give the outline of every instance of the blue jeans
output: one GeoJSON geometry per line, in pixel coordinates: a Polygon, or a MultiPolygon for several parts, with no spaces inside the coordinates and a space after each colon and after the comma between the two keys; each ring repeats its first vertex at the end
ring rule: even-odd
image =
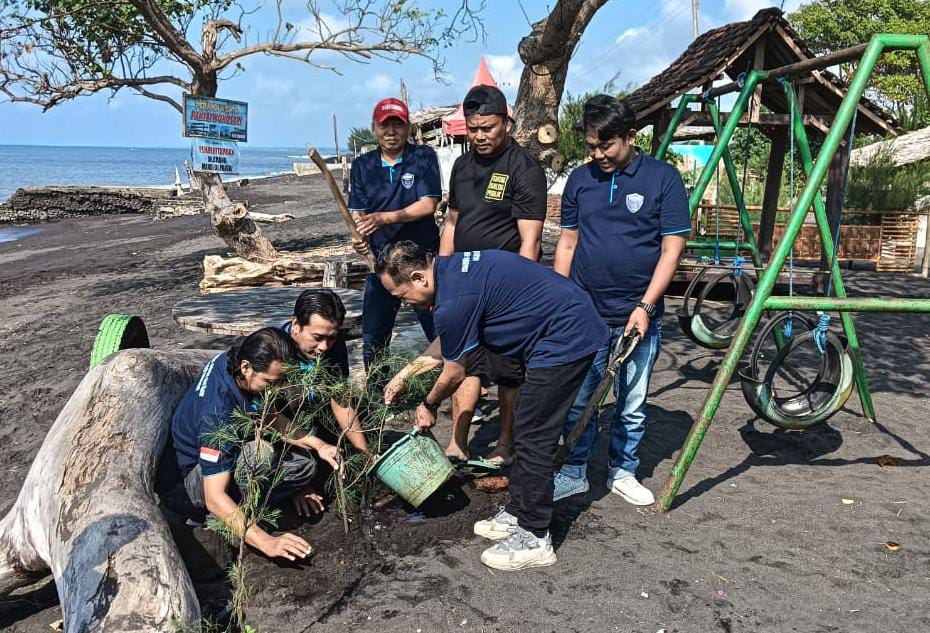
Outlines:
{"type": "MultiPolygon", "coordinates": [[[[616,402],[610,435],[608,484],[624,477],[634,476],[640,462],[637,456],[637,450],[645,431],[646,414],[645,408],[651,374],[661,346],[661,323],[659,319],[651,321],[645,338],[639,344],[630,358],[618,369],[614,382],[614,392],[616,402]]],[[[567,438],[575,424],[579,419],[605,372],[610,351],[623,331],[622,327],[611,328],[610,343],[599,350],[569,413],[563,432],[563,438],[567,438]]],[[[561,471],[564,475],[574,478],[586,478],[587,465],[594,451],[598,433],[597,413],[595,412],[576,444],[561,471]]]]}
{"type": "MultiPolygon", "coordinates": [[[[377,355],[382,353],[389,345],[397,313],[401,304],[400,300],[395,298],[385,289],[377,275],[368,273],[364,291],[362,321],[363,347],[363,358],[366,369],[371,365],[377,355]]],[[[431,342],[436,336],[432,314],[429,309],[414,309],[426,337],[431,342]]]]}

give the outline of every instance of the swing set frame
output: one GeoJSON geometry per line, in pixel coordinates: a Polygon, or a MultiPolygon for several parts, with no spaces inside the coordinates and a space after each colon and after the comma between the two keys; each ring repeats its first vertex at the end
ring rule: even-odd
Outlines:
{"type": "MultiPolygon", "coordinates": [[[[925,35],[876,34],[867,43],[804,61],[768,70],[752,70],[740,81],[708,90],[702,95],[684,95],[656,154],[657,159],[663,157],[690,104],[702,99],[706,102],[717,132],[717,141],[689,200],[691,213],[695,211],[722,159],[739,211],[747,243],[720,243],[718,248],[748,249],[757,268],[763,267],[728,146],[757,87],[765,81],[780,81],[791,105],[792,119],[789,124],[797,146],[807,179],[788,221],[782,238],[757,282],[755,293],[729,346],[677,459],[655,505],[659,513],[670,509],[754,332],[764,311],[810,311],[839,312],[853,362],[857,387],[864,415],[872,423],[876,417],[851,312],[930,313],[930,299],[905,298],[848,297],[834,252],[834,240],[820,191],[831,161],[851,124],[876,63],[885,52],[915,51],[925,88],[930,96],[930,38],[925,35]],[[857,68],[828,133],[815,159],[812,155],[796,93],[789,79],[809,72],[852,61],[858,61],[857,68]],[[774,296],[772,292],[808,213],[812,206],[827,260],[831,262],[830,273],[835,296],[774,296]],[[739,95],[726,122],[721,128],[715,97],[739,91],[739,95]]],[[[707,241],[690,241],[688,246],[707,248],[707,241]]]]}

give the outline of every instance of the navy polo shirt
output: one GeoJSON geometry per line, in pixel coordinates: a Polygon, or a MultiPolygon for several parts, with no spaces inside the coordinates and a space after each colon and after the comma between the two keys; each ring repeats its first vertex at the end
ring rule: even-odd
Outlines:
{"type": "MultiPolygon", "coordinates": [[[[613,327],[623,326],[645,293],[660,257],[662,236],[678,234],[687,235],[691,230],[688,198],[680,175],[675,167],[637,150],[636,156],[625,168],[606,174],[593,161],[576,168],[570,175],[562,195],[561,227],[578,229],[578,239],[572,261],[570,278],[590,294],[598,313],[613,327]]],[[[657,318],[664,312],[664,300],[659,300],[657,318]]]]}
{"type": "MultiPolygon", "coordinates": [[[[442,193],[439,166],[435,151],[427,146],[407,143],[400,159],[392,166],[382,159],[380,148],[368,152],[352,161],[348,205],[350,211],[363,213],[400,210],[425,197],[441,198],[442,193]]],[[[370,237],[370,244],[376,256],[388,244],[402,240],[410,240],[431,251],[438,250],[439,238],[438,228],[433,217],[429,216],[414,222],[385,225],[376,230],[370,237]]]]}
{"type": "Polygon", "coordinates": [[[604,322],[597,315],[588,295],[575,284],[542,265],[510,252],[497,250],[483,250],[437,257],[435,266],[436,296],[433,316],[444,359],[457,361],[467,352],[480,345],[499,355],[524,359],[528,369],[570,364],[596,351],[607,342],[608,331],[604,322]]]}
{"type": "Polygon", "coordinates": [[[196,383],[190,387],[175,412],[172,421],[172,439],[183,479],[199,462],[204,478],[233,470],[239,451],[238,446],[231,444],[220,447],[210,440],[210,434],[230,422],[232,414],[237,408],[244,411],[249,409],[251,402],[240,389],[227,368],[227,353],[223,352],[207,363],[196,383]]]}

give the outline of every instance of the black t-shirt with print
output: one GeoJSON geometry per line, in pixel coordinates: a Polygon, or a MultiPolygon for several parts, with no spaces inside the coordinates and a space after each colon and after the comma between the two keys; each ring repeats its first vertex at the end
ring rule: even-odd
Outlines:
{"type": "Polygon", "coordinates": [[[546,180],[544,172],[534,157],[511,138],[508,147],[498,154],[484,157],[471,150],[457,159],[453,167],[450,179],[449,208],[458,210],[458,216],[454,237],[455,252],[496,249],[519,252],[521,241],[517,225],[517,219],[544,220],[546,215],[546,180]]]}

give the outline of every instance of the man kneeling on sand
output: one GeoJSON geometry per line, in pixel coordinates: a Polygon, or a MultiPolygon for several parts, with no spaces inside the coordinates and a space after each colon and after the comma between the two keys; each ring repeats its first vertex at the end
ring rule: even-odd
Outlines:
{"type": "MultiPolygon", "coordinates": [[[[438,337],[424,354],[442,357],[444,367],[432,390],[415,411],[415,425],[425,431],[435,424],[438,405],[455,391],[465,378],[469,352],[481,346],[503,356],[523,359],[527,365],[525,381],[519,389],[514,422],[515,458],[510,478],[511,502],[494,517],[475,523],[474,533],[499,542],[484,551],[480,560],[491,568],[511,570],[550,565],[556,562],[549,532],[553,502],[554,459],[564,419],[599,348],[608,337],[607,327],[594,310],[589,296],[575,284],[539,264],[509,252],[493,250],[463,252],[438,257],[409,242],[398,242],[380,253],[376,268],[382,284],[393,296],[414,307],[432,309],[438,337]]],[[[385,401],[396,399],[400,386],[393,380],[385,401]]]]}
{"type": "Polygon", "coordinates": [[[283,382],[285,366],[297,359],[298,351],[290,337],[277,328],[265,328],[248,335],[240,345],[218,355],[210,361],[182,399],[172,419],[172,441],[162,458],[157,489],[162,502],[168,509],[196,520],[203,520],[207,511],[220,519],[240,538],[269,557],[281,557],[292,561],[307,556],[312,548],[302,537],[289,533],[273,536],[256,524],[247,525],[238,501],[246,496],[241,488],[244,472],[238,465],[251,463],[273,450],[272,463],[281,464],[281,478],[271,485],[268,497],[273,506],[289,498],[299,515],[323,511],[322,499],[310,486],[318,465],[308,449],[314,449],[320,457],[338,469],[342,460],[337,449],[313,436],[289,437],[272,445],[262,440],[251,441],[241,448],[236,443],[217,443],[214,438],[218,430],[232,423],[235,411],[250,411],[261,393],[283,382]]]}
{"type": "MultiPolygon", "coordinates": [[[[299,350],[299,366],[302,371],[311,372],[322,362],[324,371],[320,375],[321,379],[349,379],[348,355],[345,340],[340,331],[344,321],[346,310],[338,294],[328,288],[304,290],[299,296],[295,304],[293,316],[280,329],[288,335],[299,350]]],[[[330,406],[334,417],[349,443],[357,450],[363,453],[369,453],[369,448],[355,410],[350,406],[344,406],[332,398],[330,406]]]]}

